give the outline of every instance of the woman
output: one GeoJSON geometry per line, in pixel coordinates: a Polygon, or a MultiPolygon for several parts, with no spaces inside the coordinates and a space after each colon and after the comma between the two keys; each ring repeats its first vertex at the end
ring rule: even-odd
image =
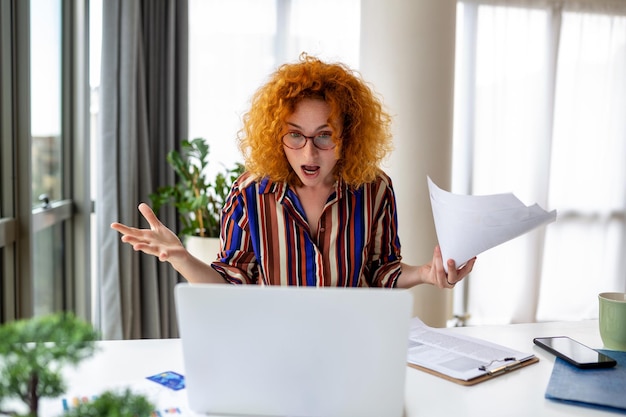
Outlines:
{"type": "Polygon", "coordinates": [[[444,271],[441,251],[436,246],[431,263],[420,266],[402,264],[397,226],[396,203],[391,180],[380,168],[380,164],[391,149],[390,118],[373,92],[358,76],[342,64],[329,64],[304,54],[299,62],[281,66],[253,97],[250,111],[244,117],[244,125],[238,137],[247,170],[235,183],[222,213],[221,226],[222,249],[217,260],[208,265],[190,255],[173,232],[165,227],[146,204],[140,204],[139,209],[150,225],[150,229],[138,229],[115,223],[111,226],[123,235],[122,240],[134,248],[168,262],[190,282],[280,285],[410,287],[426,282],[441,288],[451,288],[471,271],[475,258],[457,270],[453,260],[448,260],[448,275],[444,271]]]}

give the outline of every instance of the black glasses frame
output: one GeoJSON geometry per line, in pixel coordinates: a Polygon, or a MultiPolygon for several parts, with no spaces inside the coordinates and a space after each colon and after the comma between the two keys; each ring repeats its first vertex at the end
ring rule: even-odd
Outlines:
{"type": "Polygon", "coordinates": [[[331,147],[321,147],[317,144],[315,139],[319,136],[327,136],[327,134],[321,135],[321,134],[310,136],[304,135],[303,133],[295,131],[291,131],[284,134],[281,139],[283,145],[291,149],[296,150],[304,148],[310,139],[315,147],[321,150],[330,150],[335,148],[336,145],[333,141],[331,147]],[[301,147],[295,147],[291,146],[285,142],[286,136],[293,134],[297,134],[305,139],[301,147]]]}

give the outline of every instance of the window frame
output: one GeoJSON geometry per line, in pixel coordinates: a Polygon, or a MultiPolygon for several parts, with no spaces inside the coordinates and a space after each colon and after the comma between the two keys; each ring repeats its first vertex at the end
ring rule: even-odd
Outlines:
{"type": "Polygon", "coordinates": [[[90,217],[93,207],[89,191],[89,93],[88,0],[65,0],[61,1],[62,31],[62,97],[63,173],[63,200],[53,203],[50,209],[33,209],[31,193],[30,68],[30,1],[2,0],[0,4],[0,63],[3,69],[0,75],[0,185],[0,287],[0,323],[17,319],[32,317],[34,313],[33,282],[33,233],[54,224],[62,224],[65,239],[63,251],[64,277],[62,310],[72,311],[88,321],[91,317],[90,258],[90,217]]]}
{"type": "Polygon", "coordinates": [[[30,123],[29,98],[30,94],[29,65],[29,2],[15,0],[0,1],[0,64],[2,68],[0,86],[1,96],[1,126],[0,155],[3,167],[0,176],[2,187],[0,213],[4,225],[2,229],[3,241],[0,264],[0,279],[3,304],[0,313],[0,321],[7,321],[22,317],[29,308],[28,294],[31,287],[30,250],[30,194],[30,148],[28,139],[30,135],[30,123]]]}

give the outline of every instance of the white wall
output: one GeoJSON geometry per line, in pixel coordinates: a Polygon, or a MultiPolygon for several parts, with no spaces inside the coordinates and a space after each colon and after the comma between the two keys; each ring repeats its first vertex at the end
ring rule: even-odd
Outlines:
{"type": "MultiPolygon", "coordinates": [[[[426,176],[429,175],[442,188],[449,189],[451,177],[451,162],[453,111],[454,60],[456,0],[363,0],[361,28],[361,73],[382,96],[388,109],[394,117],[394,151],[385,168],[393,180],[398,204],[400,236],[404,261],[411,264],[422,264],[430,261],[434,247],[437,242],[427,188],[426,176]]],[[[415,297],[414,313],[431,326],[444,327],[451,314],[451,292],[428,286],[421,286],[412,290],[415,297]]]]}

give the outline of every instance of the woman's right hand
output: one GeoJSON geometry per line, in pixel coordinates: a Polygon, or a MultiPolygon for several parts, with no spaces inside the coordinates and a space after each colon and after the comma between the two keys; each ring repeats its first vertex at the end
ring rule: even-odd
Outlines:
{"type": "Polygon", "coordinates": [[[137,207],[150,226],[150,229],[141,229],[128,226],[115,222],[110,227],[122,234],[121,241],[131,245],[135,251],[141,251],[147,254],[155,256],[162,262],[168,262],[188,281],[194,283],[225,283],[224,278],[209,265],[191,255],[185,248],[176,234],[161,223],[152,210],[147,204],[142,203],[137,207]]]}
{"type": "Polygon", "coordinates": [[[148,223],[150,227],[149,229],[141,229],[127,226],[116,222],[110,225],[112,228],[122,234],[121,241],[131,245],[135,251],[141,251],[147,254],[155,256],[161,261],[167,261],[171,263],[175,263],[177,259],[181,259],[187,256],[187,252],[180,240],[175,233],[162,224],[149,206],[142,202],[138,207],[139,210],[148,223]]]}

